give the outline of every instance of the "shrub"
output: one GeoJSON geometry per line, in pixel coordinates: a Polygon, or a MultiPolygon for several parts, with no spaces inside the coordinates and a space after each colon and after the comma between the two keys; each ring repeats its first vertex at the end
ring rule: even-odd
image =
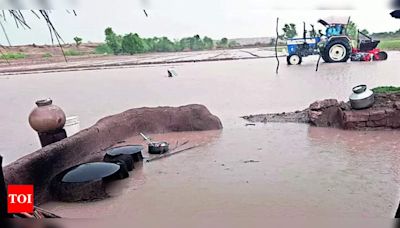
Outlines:
{"type": "Polygon", "coordinates": [[[52,57],[52,54],[50,53],[46,53],[41,56],[44,58],[48,58],[52,57]]]}
{"type": "Polygon", "coordinates": [[[382,87],[377,87],[372,89],[373,92],[376,93],[396,93],[400,92],[400,87],[388,86],[380,86],[382,87]]]}
{"type": "Polygon", "coordinates": [[[83,55],[83,53],[75,50],[65,50],[64,52],[65,56],[76,56],[83,55]]]}
{"type": "Polygon", "coordinates": [[[101,44],[95,48],[95,54],[113,54],[113,50],[106,44],[101,44]]]}
{"type": "Polygon", "coordinates": [[[3,59],[21,59],[26,58],[26,54],[18,52],[16,53],[5,53],[0,55],[0,58],[3,59]]]}

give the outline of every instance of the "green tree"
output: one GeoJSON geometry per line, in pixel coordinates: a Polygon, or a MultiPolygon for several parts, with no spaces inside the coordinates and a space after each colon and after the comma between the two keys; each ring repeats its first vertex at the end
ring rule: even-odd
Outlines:
{"type": "Polygon", "coordinates": [[[159,39],[156,45],[156,51],[165,52],[171,52],[176,50],[175,48],[175,44],[166,37],[163,37],[159,39]]]}
{"type": "Polygon", "coordinates": [[[292,23],[288,24],[285,24],[283,28],[282,29],[284,33],[283,37],[286,38],[293,38],[297,36],[297,34],[296,25],[292,23]]]}
{"type": "Polygon", "coordinates": [[[222,38],[221,40],[217,42],[217,47],[222,48],[227,48],[228,46],[228,39],[226,38],[222,38]]]}
{"type": "Polygon", "coordinates": [[[191,50],[203,50],[204,48],[204,44],[202,40],[199,35],[195,35],[191,41],[192,41],[191,44],[191,50]]]}
{"type": "Polygon", "coordinates": [[[181,50],[190,49],[191,51],[191,47],[193,42],[193,38],[191,37],[185,37],[187,38],[183,38],[179,41],[180,47],[181,49],[179,50],[181,50]]]}
{"type": "Polygon", "coordinates": [[[213,49],[214,47],[214,41],[210,38],[206,36],[203,38],[203,40],[204,48],[207,49],[213,49]]]}
{"type": "Polygon", "coordinates": [[[115,34],[111,27],[109,27],[105,29],[105,34],[106,38],[105,40],[107,45],[110,47],[114,54],[116,54],[121,53],[122,49],[122,37],[115,34]]]}
{"type": "Polygon", "coordinates": [[[349,21],[348,25],[346,27],[346,33],[351,39],[355,40],[357,39],[358,31],[357,25],[352,21],[349,21]]]}
{"type": "Polygon", "coordinates": [[[76,36],[76,37],[73,38],[76,44],[76,46],[80,46],[82,42],[82,38],[76,36]]]}
{"type": "Polygon", "coordinates": [[[143,39],[144,48],[144,52],[154,52],[155,50],[155,45],[158,39],[159,38],[156,37],[152,38],[147,38],[143,39]]]}
{"type": "Polygon", "coordinates": [[[240,44],[234,40],[230,41],[229,40],[228,46],[229,48],[233,48],[241,46],[240,45],[240,44]]]}
{"type": "Polygon", "coordinates": [[[139,36],[137,33],[133,34],[134,33],[130,33],[123,36],[122,41],[122,45],[121,45],[123,54],[124,53],[127,53],[132,55],[136,53],[140,53],[144,52],[145,48],[144,42],[139,36]]]}

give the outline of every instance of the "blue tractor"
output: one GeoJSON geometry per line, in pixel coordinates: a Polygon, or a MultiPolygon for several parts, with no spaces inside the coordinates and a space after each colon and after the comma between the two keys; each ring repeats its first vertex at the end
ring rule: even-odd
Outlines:
{"type": "Polygon", "coordinates": [[[338,62],[346,62],[350,57],[352,51],[351,40],[346,33],[346,27],[348,23],[338,20],[332,20],[329,22],[321,19],[317,21],[326,27],[325,34],[320,30],[317,35],[313,25],[311,31],[309,32],[310,36],[307,37],[307,32],[304,23],[303,38],[292,38],[287,40],[287,48],[288,52],[287,61],[288,65],[294,65],[301,64],[302,58],[311,55],[320,55],[324,61],[329,63],[338,62]]]}

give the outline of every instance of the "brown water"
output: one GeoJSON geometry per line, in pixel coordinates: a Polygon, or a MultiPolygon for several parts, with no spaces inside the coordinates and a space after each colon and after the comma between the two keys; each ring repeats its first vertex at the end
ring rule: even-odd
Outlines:
{"type": "Polygon", "coordinates": [[[400,85],[396,63],[400,60],[400,53],[392,52],[388,61],[382,62],[335,64],[321,64],[319,72],[315,72],[315,58],[308,58],[302,66],[288,66],[281,62],[280,74],[274,75],[274,59],[247,60],[174,65],[179,77],[166,78],[166,69],[172,66],[158,66],[96,71],[71,72],[2,77],[0,81],[2,111],[0,115],[0,151],[9,162],[40,147],[37,138],[27,123],[27,117],[36,99],[49,96],[70,115],[79,115],[82,127],[88,127],[101,117],[136,107],[196,103],[202,103],[222,119],[224,129],[217,139],[206,145],[163,160],[148,164],[134,171],[133,177],[109,188],[114,197],[99,202],[79,204],[50,203],[43,206],[67,217],[92,218],[117,215],[133,219],[139,224],[158,223],[180,219],[214,219],[223,221],[233,218],[255,217],[261,220],[266,217],[301,216],[392,217],[399,200],[399,143],[400,132],[394,131],[366,132],[351,132],[332,129],[318,129],[302,124],[258,124],[254,127],[245,127],[241,115],[295,110],[304,108],[316,99],[331,98],[346,99],[354,85],[364,83],[371,87],[382,85],[400,85]]]}

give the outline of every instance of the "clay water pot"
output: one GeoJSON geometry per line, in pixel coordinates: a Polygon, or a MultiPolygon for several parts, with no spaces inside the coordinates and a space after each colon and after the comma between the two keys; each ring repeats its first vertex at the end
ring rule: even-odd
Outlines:
{"type": "Polygon", "coordinates": [[[52,104],[52,99],[46,99],[44,100],[40,100],[36,102],[37,108],[33,109],[29,116],[29,123],[32,128],[39,133],[56,131],[64,127],[66,121],[66,117],[64,112],[61,108],[57,106],[52,104]]]}

